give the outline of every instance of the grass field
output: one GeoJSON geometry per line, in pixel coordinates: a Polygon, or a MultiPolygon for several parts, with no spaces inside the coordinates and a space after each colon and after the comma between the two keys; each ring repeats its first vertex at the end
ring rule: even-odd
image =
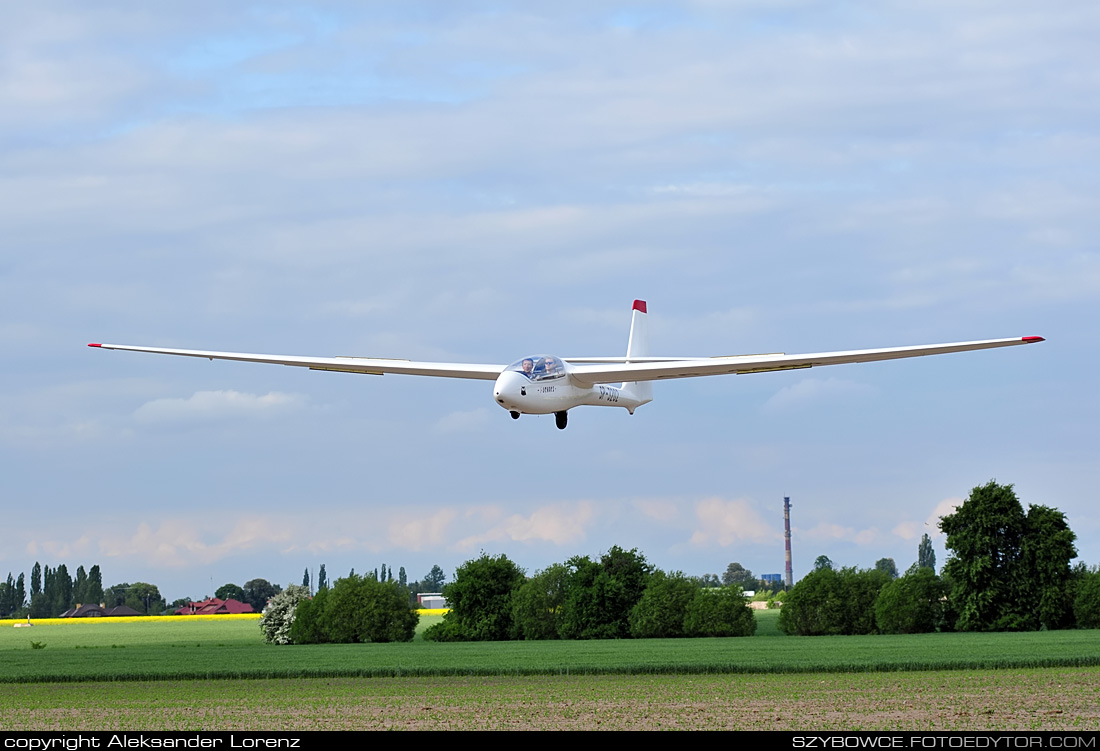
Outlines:
{"type": "MultiPolygon", "coordinates": [[[[280,647],[263,644],[256,619],[196,618],[48,623],[18,630],[0,621],[0,729],[144,729],[497,728],[918,729],[1100,729],[1100,633],[1095,631],[814,638],[783,637],[775,627],[775,612],[758,612],[758,635],[752,638],[438,644],[416,639],[412,643],[280,647]]],[[[422,629],[441,616],[429,616],[420,624],[422,629]]]]}
{"type": "Polygon", "coordinates": [[[417,640],[410,643],[288,646],[264,645],[256,620],[183,617],[158,621],[50,623],[29,628],[0,628],[0,683],[27,682],[310,677],[493,675],[765,673],[981,669],[1100,666],[1100,640],[1096,631],[797,638],[775,636],[773,616],[765,613],[758,638],[516,642],[439,644],[417,640]],[[32,641],[44,646],[33,650],[32,641]]]}

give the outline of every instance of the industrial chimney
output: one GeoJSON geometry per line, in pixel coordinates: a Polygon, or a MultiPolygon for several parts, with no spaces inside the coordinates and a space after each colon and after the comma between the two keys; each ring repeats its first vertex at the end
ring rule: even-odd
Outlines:
{"type": "Polygon", "coordinates": [[[793,587],[791,544],[790,509],[790,501],[789,497],[784,497],[785,546],[785,583],[788,590],[793,587]]]}

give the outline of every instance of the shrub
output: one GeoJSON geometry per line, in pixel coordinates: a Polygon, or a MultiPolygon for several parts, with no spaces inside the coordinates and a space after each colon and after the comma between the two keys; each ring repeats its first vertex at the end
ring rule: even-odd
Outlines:
{"type": "Polygon", "coordinates": [[[290,632],[295,619],[297,606],[303,600],[309,597],[309,589],[299,585],[290,585],[287,589],[271,598],[264,610],[259,625],[266,642],[277,644],[292,644],[290,632]]]}
{"type": "Polygon", "coordinates": [[[565,639],[623,638],[630,635],[629,615],[631,610],[641,599],[654,569],[636,549],[625,551],[614,545],[597,563],[585,556],[572,558],[567,563],[571,570],[559,621],[559,634],[565,639]]]}
{"type": "Polygon", "coordinates": [[[444,586],[443,593],[451,609],[442,622],[425,630],[424,637],[428,641],[455,640],[479,641],[499,641],[515,638],[515,630],[512,611],[512,592],[525,582],[523,570],[502,554],[495,558],[483,553],[480,558],[466,562],[456,570],[454,582],[444,586]]]}
{"type": "Polygon", "coordinates": [[[568,567],[562,564],[553,564],[519,586],[512,594],[512,612],[516,638],[531,640],[560,639],[558,632],[560,611],[565,598],[567,580],[570,573],[568,567]]]}
{"type": "Polygon", "coordinates": [[[754,635],[757,625],[753,612],[746,601],[740,586],[733,585],[715,589],[699,589],[688,606],[684,619],[684,634],[690,637],[728,637],[749,636],[754,635]]]}
{"type": "Polygon", "coordinates": [[[836,571],[829,568],[820,568],[807,575],[786,594],[777,625],[784,633],[808,636],[817,635],[847,635],[876,633],[874,604],[882,588],[888,581],[887,575],[881,571],[846,568],[836,571]]]}
{"type": "Polygon", "coordinates": [[[1100,628],[1100,569],[1082,573],[1078,582],[1073,607],[1077,628],[1090,629],[1100,628]]]}
{"type": "Polygon", "coordinates": [[[879,594],[874,606],[876,624],[880,633],[893,634],[904,634],[933,632],[943,628],[945,615],[943,599],[947,591],[945,584],[932,569],[913,566],[905,575],[886,584],[879,594]]]}
{"type": "Polygon", "coordinates": [[[630,635],[636,638],[671,638],[684,636],[684,620],[689,604],[701,590],[695,583],[688,579],[680,572],[668,574],[657,570],[652,576],[641,598],[631,611],[629,617],[630,635]]]}
{"type": "Polygon", "coordinates": [[[337,580],[332,587],[323,590],[311,601],[301,602],[289,635],[294,643],[346,643],[412,641],[420,615],[409,607],[407,595],[395,581],[380,582],[375,579],[353,575],[337,580]]]}

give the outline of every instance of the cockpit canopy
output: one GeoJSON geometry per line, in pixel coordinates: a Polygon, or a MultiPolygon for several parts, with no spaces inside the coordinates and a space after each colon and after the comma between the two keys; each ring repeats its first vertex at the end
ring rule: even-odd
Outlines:
{"type": "Polygon", "coordinates": [[[509,366],[507,370],[521,373],[534,381],[557,379],[565,375],[565,367],[561,359],[553,356],[543,355],[536,355],[521,359],[509,366]]]}

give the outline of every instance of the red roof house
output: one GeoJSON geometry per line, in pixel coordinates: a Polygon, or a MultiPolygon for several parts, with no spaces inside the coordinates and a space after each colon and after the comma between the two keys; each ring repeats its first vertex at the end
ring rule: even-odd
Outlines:
{"type": "Polygon", "coordinates": [[[230,614],[251,613],[255,612],[251,605],[231,598],[226,600],[213,597],[200,602],[193,602],[176,610],[175,615],[218,614],[230,614]]]}

